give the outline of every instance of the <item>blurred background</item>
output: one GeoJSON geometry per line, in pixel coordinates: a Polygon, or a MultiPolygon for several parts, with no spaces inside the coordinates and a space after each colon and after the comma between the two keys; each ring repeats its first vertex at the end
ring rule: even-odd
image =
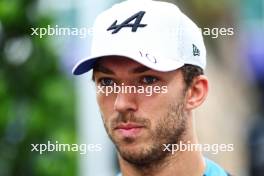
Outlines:
{"type": "MultiPolygon", "coordinates": [[[[72,28],[91,28],[95,18],[100,12],[110,7],[121,0],[88,0],[84,1],[78,0],[0,0],[0,176],[71,176],[75,175],[84,176],[91,175],[102,176],[115,175],[118,171],[118,167],[114,149],[105,132],[102,124],[95,99],[95,93],[90,74],[78,77],[73,77],[70,72],[74,64],[80,59],[89,56],[91,35],[62,35],[44,36],[32,35],[32,28],[47,28],[47,25],[72,28]],[[74,144],[102,144],[102,152],[92,152],[82,155],[78,152],[47,152],[42,155],[36,152],[31,152],[31,144],[47,144],[47,141],[74,144]]],[[[234,35],[229,36],[221,35],[217,37],[210,35],[204,36],[208,54],[207,58],[208,64],[206,72],[210,82],[210,92],[207,101],[196,113],[196,125],[200,143],[234,144],[234,152],[221,152],[215,155],[205,152],[206,156],[216,161],[233,175],[246,176],[263,176],[264,170],[264,30],[264,0],[221,0],[217,1],[205,0],[171,0],[201,28],[234,28],[234,35]]]]}

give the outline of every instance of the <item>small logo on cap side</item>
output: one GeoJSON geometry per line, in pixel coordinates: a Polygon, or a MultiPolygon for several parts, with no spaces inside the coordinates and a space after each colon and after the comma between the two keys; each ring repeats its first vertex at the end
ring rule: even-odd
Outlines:
{"type": "Polygon", "coordinates": [[[200,56],[200,51],[196,45],[192,44],[193,48],[193,55],[196,56],[200,56]]]}
{"type": "Polygon", "coordinates": [[[145,53],[141,51],[139,51],[141,57],[146,59],[151,62],[155,64],[157,64],[157,60],[156,57],[148,53],[145,53]]]}
{"type": "Polygon", "coordinates": [[[140,24],[141,21],[145,13],[145,11],[139,11],[139,12],[135,14],[127,19],[122,23],[119,25],[117,25],[117,20],[115,21],[114,22],[107,30],[108,31],[113,30],[112,33],[113,34],[117,33],[124,27],[130,27],[132,28],[132,32],[136,32],[139,27],[142,27],[140,28],[147,26],[147,24],[140,24]],[[135,20],[135,22],[133,23],[129,23],[132,21],[135,20]]]}

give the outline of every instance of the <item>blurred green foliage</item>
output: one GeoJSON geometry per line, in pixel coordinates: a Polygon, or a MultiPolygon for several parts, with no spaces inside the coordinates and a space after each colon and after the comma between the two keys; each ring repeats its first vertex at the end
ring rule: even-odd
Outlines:
{"type": "Polygon", "coordinates": [[[30,27],[39,27],[43,25],[52,23],[52,16],[41,16],[33,13],[32,9],[36,2],[32,0],[1,0],[0,3],[0,176],[29,176],[33,175],[44,176],[69,176],[76,175],[77,169],[77,153],[71,152],[48,152],[41,155],[37,152],[31,152],[31,144],[47,143],[48,140],[61,143],[76,143],[76,131],[74,115],[74,95],[72,82],[62,71],[57,54],[51,44],[49,39],[34,37],[30,35],[31,32],[30,27]]]}

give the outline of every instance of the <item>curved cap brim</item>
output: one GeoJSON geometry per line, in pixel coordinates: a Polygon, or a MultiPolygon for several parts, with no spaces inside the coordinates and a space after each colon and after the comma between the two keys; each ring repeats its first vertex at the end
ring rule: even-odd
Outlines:
{"type": "Polygon", "coordinates": [[[116,56],[125,58],[130,59],[139,63],[154,70],[164,72],[172,71],[177,69],[183,66],[185,64],[181,62],[176,60],[166,59],[166,61],[164,60],[155,60],[155,62],[152,61],[154,60],[142,59],[141,57],[137,57],[133,56],[133,57],[125,55],[119,54],[106,54],[108,55],[104,55],[96,56],[84,59],[80,61],[76,64],[72,70],[72,73],[75,75],[80,75],[85,73],[91,70],[95,65],[97,60],[99,59],[116,56]]]}

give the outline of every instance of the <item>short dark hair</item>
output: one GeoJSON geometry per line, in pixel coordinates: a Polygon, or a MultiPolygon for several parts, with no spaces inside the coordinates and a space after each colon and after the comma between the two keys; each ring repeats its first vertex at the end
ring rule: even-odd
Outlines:
{"type": "Polygon", "coordinates": [[[199,76],[204,74],[204,73],[203,69],[198,66],[193,65],[189,64],[185,64],[184,66],[179,69],[182,71],[185,84],[186,84],[186,88],[188,89],[191,85],[195,77],[199,76]]]}

